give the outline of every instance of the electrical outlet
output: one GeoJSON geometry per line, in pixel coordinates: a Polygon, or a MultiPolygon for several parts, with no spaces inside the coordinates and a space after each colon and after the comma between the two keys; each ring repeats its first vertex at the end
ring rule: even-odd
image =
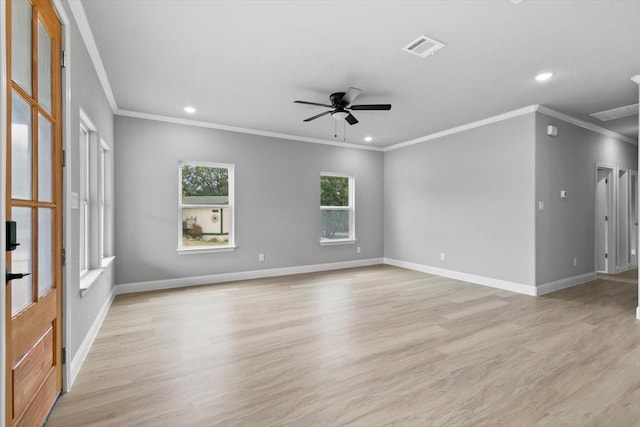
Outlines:
{"type": "Polygon", "coordinates": [[[447,259],[446,258],[446,255],[443,251],[440,255],[440,259],[443,260],[447,259]]]}
{"type": "Polygon", "coordinates": [[[538,204],[538,210],[540,211],[544,211],[544,203],[543,201],[539,201],[538,204]]]}
{"type": "Polygon", "coordinates": [[[361,248],[359,245],[356,249],[357,254],[358,253],[361,253],[361,248]]]}
{"type": "Polygon", "coordinates": [[[265,257],[264,253],[260,253],[258,257],[259,262],[264,262],[265,258],[265,257]]]}
{"type": "Polygon", "coordinates": [[[577,258],[574,257],[573,260],[573,266],[574,268],[577,267],[577,258]]]}
{"type": "Polygon", "coordinates": [[[636,255],[636,249],[631,249],[631,255],[636,255]]]}

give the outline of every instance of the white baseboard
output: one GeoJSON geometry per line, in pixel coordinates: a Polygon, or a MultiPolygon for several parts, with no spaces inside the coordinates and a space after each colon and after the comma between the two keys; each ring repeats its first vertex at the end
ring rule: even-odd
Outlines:
{"type": "Polygon", "coordinates": [[[533,296],[537,295],[535,286],[512,282],[481,276],[444,269],[420,264],[397,260],[389,258],[384,258],[384,263],[395,266],[454,279],[481,285],[500,289],[527,295],[533,296]]]}
{"type": "Polygon", "coordinates": [[[254,279],[307,273],[342,269],[383,264],[383,258],[374,258],[369,259],[310,265],[280,268],[246,271],[242,272],[226,273],[152,281],[121,284],[115,286],[116,295],[140,292],[169,289],[193,286],[254,279]]]}
{"type": "Polygon", "coordinates": [[[95,339],[97,336],[116,294],[113,288],[97,315],[94,321],[81,344],[76,354],[71,361],[70,368],[70,376],[69,381],[65,388],[67,392],[71,389],[95,339]]]}
{"type": "Polygon", "coordinates": [[[542,295],[578,285],[596,280],[597,276],[597,272],[588,273],[563,279],[556,281],[547,283],[537,286],[537,295],[542,295]]]}

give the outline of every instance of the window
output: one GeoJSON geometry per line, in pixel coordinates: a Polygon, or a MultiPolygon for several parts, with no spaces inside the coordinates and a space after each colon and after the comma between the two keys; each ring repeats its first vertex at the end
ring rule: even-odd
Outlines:
{"type": "Polygon", "coordinates": [[[234,203],[233,176],[234,166],[229,164],[186,162],[179,162],[179,214],[178,251],[184,253],[226,251],[233,250],[235,246],[234,235],[234,203]]]}
{"type": "Polygon", "coordinates": [[[109,145],[99,135],[96,128],[81,108],[80,113],[80,121],[78,155],[78,167],[79,191],[78,195],[79,223],[79,263],[81,296],[85,293],[98,278],[104,269],[113,261],[114,257],[109,255],[112,239],[108,221],[110,205],[110,197],[109,186],[113,177],[110,170],[109,145]]]}
{"type": "Polygon", "coordinates": [[[90,221],[89,205],[90,195],[90,186],[89,163],[90,163],[89,130],[85,124],[80,123],[79,144],[79,162],[80,184],[79,200],[80,232],[79,260],[81,276],[89,270],[89,256],[90,248],[89,244],[90,228],[89,229],[90,221]]]}
{"type": "Polygon", "coordinates": [[[107,175],[107,155],[109,148],[105,141],[101,139],[98,155],[98,198],[99,238],[99,258],[101,261],[101,265],[104,264],[104,260],[107,256],[108,251],[107,232],[107,221],[106,217],[107,213],[107,175]]]}
{"type": "Polygon", "coordinates": [[[355,243],[354,207],[354,178],[346,175],[330,173],[321,173],[320,182],[321,198],[320,196],[321,224],[321,231],[320,244],[355,243]]]}

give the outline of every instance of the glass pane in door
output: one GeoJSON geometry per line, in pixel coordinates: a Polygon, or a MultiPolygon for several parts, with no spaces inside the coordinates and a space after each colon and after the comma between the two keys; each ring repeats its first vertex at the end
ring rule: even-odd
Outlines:
{"type": "Polygon", "coordinates": [[[43,115],[39,114],[38,119],[38,200],[46,202],[52,202],[52,192],[53,182],[52,165],[53,161],[52,156],[52,148],[53,144],[52,137],[52,125],[43,115]]]}
{"type": "MultiPolygon", "coordinates": [[[[11,265],[10,271],[13,273],[31,273],[32,269],[32,208],[13,207],[11,211],[11,220],[17,222],[17,241],[19,245],[16,250],[11,252],[11,265]]],[[[33,295],[32,276],[30,275],[21,279],[17,279],[10,282],[12,295],[12,314],[13,316],[33,302],[33,295]]]]}
{"type": "Polygon", "coordinates": [[[12,80],[19,84],[30,96],[32,92],[32,23],[32,6],[28,0],[13,0],[11,4],[11,72],[12,80]]]}
{"type": "Polygon", "coordinates": [[[12,182],[11,187],[11,192],[12,198],[30,200],[32,196],[32,125],[31,106],[19,95],[14,90],[12,98],[11,149],[11,165],[12,171],[11,178],[12,182]]]}
{"type": "Polygon", "coordinates": [[[52,44],[51,38],[40,20],[38,23],[38,103],[47,111],[51,113],[52,99],[51,81],[52,83],[51,70],[52,44]]]}
{"type": "Polygon", "coordinates": [[[53,221],[52,210],[48,208],[40,208],[38,211],[38,294],[40,297],[46,294],[53,286],[53,266],[52,261],[53,255],[52,251],[53,247],[52,243],[53,239],[53,221]]]}

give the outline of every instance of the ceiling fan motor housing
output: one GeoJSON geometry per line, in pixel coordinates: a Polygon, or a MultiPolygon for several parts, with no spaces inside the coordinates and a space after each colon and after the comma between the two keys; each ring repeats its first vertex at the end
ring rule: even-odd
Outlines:
{"type": "Polygon", "coordinates": [[[348,104],[345,102],[343,102],[343,98],[346,93],[344,92],[337,92],[330,95],[331,104],[335,107],[344,107],[348,104]]]}

